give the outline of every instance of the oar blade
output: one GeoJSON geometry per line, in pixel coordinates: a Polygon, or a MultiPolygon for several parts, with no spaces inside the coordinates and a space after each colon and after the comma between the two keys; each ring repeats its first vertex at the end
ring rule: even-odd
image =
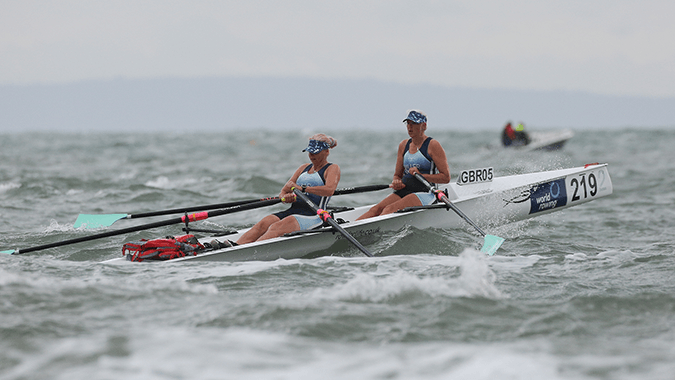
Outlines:
{"type": "Polygon", "coordinates": [[[12,255],[15,253],[15,250],[2,250],[4,251],[0,251],[0,253],[2,253],[12,255]]]}
{"type": "Polygon", "coordinates": [[[483,246],[480,251],[489,255],[493,255],[499,248],[503,243],[505,239],[497,236],[491,235],[485,235],[484,242],[483,246]]]}
{"type": "Polygon", "coordinates": [[[79,228],[83,226],[86,229],[93,229],[103,227],[108,227],[118,220],[126,218],[128,214],[98,214],[100,215],[92,214],[80,214],[77,219],[74,225],[74,228],[79,228]]]}

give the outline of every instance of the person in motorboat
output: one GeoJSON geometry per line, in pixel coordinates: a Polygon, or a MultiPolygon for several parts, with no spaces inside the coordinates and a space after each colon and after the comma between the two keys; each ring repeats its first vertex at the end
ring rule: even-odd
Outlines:
{"type": "Polygon", "coordinates": [[[439,142],[425,134],[427,127],[427,117],[421,110],[410,110],[407,116],[403,121],[406,125],[408,134],[410,138],[399,142],[397,160],[393,180],[390,187],[395,191],[359,217],[358,220],[391,213],[409,207],[433,204],[436,200],[434,194],[430,193],[424,185],[414,177],[416,173],[420,174],[432,184],[444,184],[450,182],[450,173],[445,151],[439,142]]]}
{"type": "Polygon", "coordinates": [[[502,134],[502,144],[505,146],[510,146],[515,139],[516,138],[515,131],[513,128],[512,124],[509,120],[504,128],[502,134]]]}
{"type": "MultiPolygon", "coordinates": [[[[310,163],[301,165],[282,188],[279,197],[283,202],[292,204],[287,210],[268,215],[262,219],[245,233],[236,241],[237,245],[274,238],[295,231],[312,229],[323,224],[322,219],[305,202],[296,199],[293,189],[301,189],[320,209],[325,209],[339,182],[341,173],[339,166],[328,162],[329,150],[337,146],[337,140],[324,134],[316,134],[310,137],[308,146],[302,152],[308,152],[310,163]]],[[[233,243],[226,240],[224,242],[214,241],[210,244],[216,248],[230,247],[233,243]]]]}
{"type": "Polygon", "coordinates": [[[513,129],[511,122],[508,122],[504,129],[502,133],[502,142],[505,147],[512,146],[523,146],[529,144],[531,140],[528,134],[525,130],[524,124],[521,122],[513,129]]]}

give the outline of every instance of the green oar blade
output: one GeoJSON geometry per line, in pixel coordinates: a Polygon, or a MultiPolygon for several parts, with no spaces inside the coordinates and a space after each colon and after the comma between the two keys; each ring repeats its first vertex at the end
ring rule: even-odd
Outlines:
{"type": "Polygon", "coordinates": [[[11,255],[14,254],[15,250],[3,250],[5,251],[0,251],[0,253],[3,253],[11,255]]]}
{"type": "Polygon", "coordinates": [[[492,235],[485,235],[483,248],[481,248],[481,252],[486,253],[489,255],[493,255],[499,248],[506,239],[496,236],[492,235]]]}
{"type": "Polygon", "coordinates": [[[128,214],[102,214],[98,215],[94,214],[80,214],[77,219],[74,225],[74,229],[83,226],[87,229],[91,229],[110,226],[118,220],[126,218],[128,214]]]}

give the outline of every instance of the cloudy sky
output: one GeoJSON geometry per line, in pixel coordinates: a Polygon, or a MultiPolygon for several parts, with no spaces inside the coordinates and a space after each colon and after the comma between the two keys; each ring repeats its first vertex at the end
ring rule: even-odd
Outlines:
{"type": "Polygon", "coordinates": [[[0,84],[66,83],[95,79],[177,77],[292,77],[370,79],[406,84],[430,84],[461,87],[583,91],[598,94],[661,97],[675,97],[675,0],[475,0],[471,1],[431,0],[382,0],[334,1],[298,0],[278,1],[120,0],[112,1],[66,0],[56,1],[0,0],[0,84]]]}

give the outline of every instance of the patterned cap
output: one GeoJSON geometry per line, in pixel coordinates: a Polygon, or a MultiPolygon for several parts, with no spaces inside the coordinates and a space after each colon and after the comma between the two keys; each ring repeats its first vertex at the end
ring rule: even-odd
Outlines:
{"type": "Polygon", "coordinates": [[[317,140],[310,140],[307,148],[303,149],[303,152],[308,152],[314,154],[316,154],[324,150],[326,150],[330,148],[328,144],[325,142],[317,140]]]}
{"type": "Polygon", "coordinates": [[[402,121],[405,122],[408,120],[412,121],[414,123],[418,124],[427,122],[427,118],[426,115],[419,111],[413,110],[411,110],[408,114],[408,116],[402,121]]]}
{"type": "Polygon", "coordinates": [[[328,136],[322,133],[319,133],[314,135],[309,138],[309,144],[307,148],[303,149],[303,152],[309,152],[313,154],[316,154],[324,150],[334,148],[337,144],[337,140],[330,136],[328,136]]]}

